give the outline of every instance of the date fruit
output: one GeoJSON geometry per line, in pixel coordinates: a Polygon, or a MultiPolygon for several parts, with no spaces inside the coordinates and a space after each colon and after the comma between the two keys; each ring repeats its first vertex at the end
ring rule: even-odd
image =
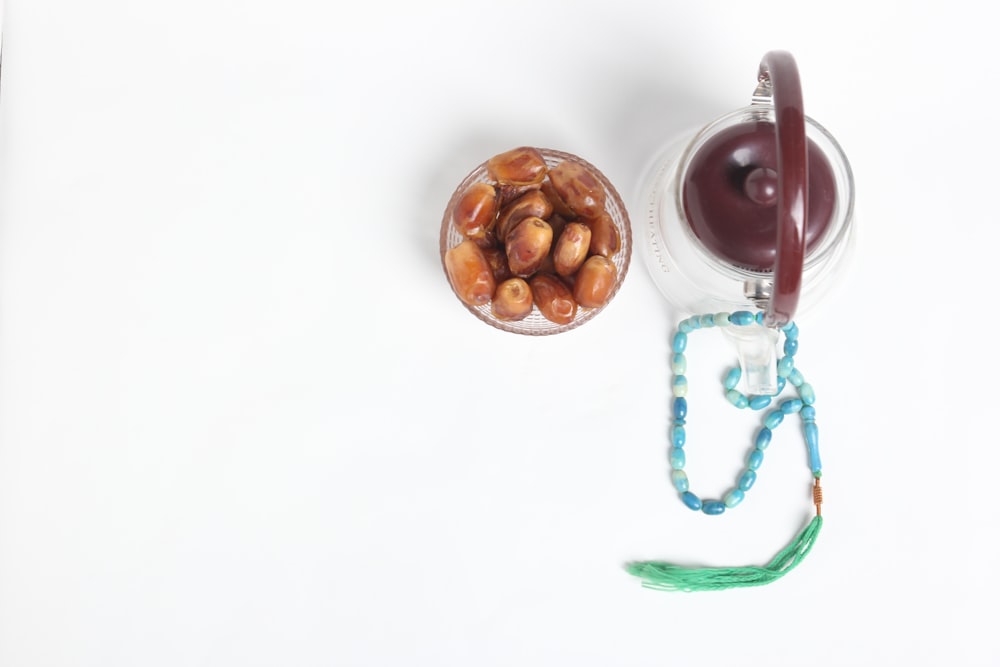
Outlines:
{"type": "Polygon", "coordinates": [[[594,217],[605,210],[606,196],[605,190],[599,179],[584,166],[572,161],[566,160],[549,170],[548,176],[555,190],[568,207],[577,215],[589,217],[594,217]]]}
{"type": "Polygon", "coordinates": [[[513,274],[517,276],[526,277],[537,271],[549,253],[552,242],[552,227],[544,220],[537,217],[528,217],[521,222],[507,235],[506,250],[509,268],[513,274]]]}
{"type": "Polygon", "coordinates": [[[492,246],[493,247],[483,248],[483,252],[492,271],[495,281],[498,285],[505,280],[513,276],[508,264],[506,253],[502,247],[492,246]]]}
{"type": "Polygon", "coordinates": [[[523,278],[513,277],[499,284],[491,304],[492,312],[497,319],[505,321],[516,321],[524,319],[531,313],[533,304],[532,292],[528,283],[523,278]]]}
{"type": "Polygon", "coordinates": [[[470,185],[462,195],[455,208],[453,216],[453,223],[456,229],[467,238],[483,238],[492,227],[497,217],[497,191],[490,183],[478,182],[470,185]]]}
{"type": "Polygon", "coordinates": [[[535,303],[543,317],[557,324],[568,324],[574,320],[577,309],[577,304],[569,288],[556,276],[545,273],[537,273],[529,281],[535,303]]]}
{"type": "Polygon", "coordinates": [[[591,241],[591,229],[584,224],[573,222],[567,224],[559,236],[553,252],[554,266],[556,272],[561,276],[568,276],[573,274],[581,267],[588,255],[591,241]]]}
{"type": "Polygon", "coordinates": [[[526,186],[540,184],[544,179],[548,169],[544,158],[538,150],[532,147],[519,147],[494,156],[488,160],[486,167],[490,176],[502,185],[526,186]]]}
{"type": "Polygon", "coordinates": [[[588,308],[597,308],[606,304],[614,288],[617,277],[617,271],[615,265],[607,258],[601,255],[593,255],[587,259],[576,273],[573,289],[573,295],[579,305],[588,308]]]}
{"type": "Polygon", "coordinates": [[[610,215],[604,211],[595,217],[583,221],[591,229],[590,253],[610,258],[618,251],[621,245],[619,233],[610,215]]]}
{"type": "Polygon", "coordinates": [[[563,200],[552,184],[551,179],[545,179],[540,187],[541,192],[546,196],[551,203],[554,212],[567,220],[575,220],[577,215],[563,200]]]}
{"type": "Polygon", "coordinates": [[[520,222],[529,217],[536,217],[546,220],[550,217],[553,211],[552,205],[546,196],[539,190],[531,190],[517,199],[504,206],[500,211],[495,228],[497,237],[501,242],[505,242],[507,236],[520,222]]]}
{"type": "Polygon", "coordinates": [[[496,284],[491,267],[481,248],[473,241],[467,239],[445,253],[445,268],[453,289],[461,300],[469,306],[480,306],[490,302],[496,289],[496,284]]]}

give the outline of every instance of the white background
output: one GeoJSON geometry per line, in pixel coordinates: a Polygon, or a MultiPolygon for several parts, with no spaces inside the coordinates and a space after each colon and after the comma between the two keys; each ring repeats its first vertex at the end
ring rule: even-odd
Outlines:
{"type": "MultiPolygon", "coordinates": [[[[997,665],[998,578],[996,273],[998,269],[996,36],[984,3],[840,2],[424,2],[7,0],[0,109],[0,663],[3,667],[239,665],[997,665]],[[804,448],[793,427],[778,431],[756,486],[742,506],[715,519],[685,509],[669,485],[665,443],[669,329],[676,318],[653,285],[637,252],[621,293],[599,317],[576,331],[539,340],[502,333],[471,317],[447,288],[436,246],[441,214],[458,180],[489,155],[524,143],[570,151],[592,161],[630,198],[648,159],[675,133],[747,103],[765,50],[790,49],[802,75],[807,112],[836,135],[855,168],[860,244],[840,291],[802,318],[800,365],[817,390],[825,469],[826,527],[804,565],[770,587],[687,595],[646,590],[621,567],[631,559],[656,558],[713,565],[763,564],[803,526],[810,510],[804,448]]],[[[695,490],[707,496],[723,492],[739,472],[755,420],[728,407],[713,384],[728,350],[692,337],[692,406],[689,469],[695,490]]]]}

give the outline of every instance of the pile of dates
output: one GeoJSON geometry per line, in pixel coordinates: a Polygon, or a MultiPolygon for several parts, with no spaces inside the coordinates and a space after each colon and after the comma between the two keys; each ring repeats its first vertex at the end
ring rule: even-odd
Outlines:
{"type": "Polygon", "coordinates": [[[595,174],[579,163],[568,159],[550,168],[537,148],[519,147],[492,157],[485,165],[491,182],[475,182],[462,192],[452,215],[452,225],[465,238],[445,253],[444,264],[452,287],[462,301],[473,308],[489,303],[493,316],[502,321],[516,321],[527,317],[536,306],[543,317],[557,324],[567,324],[575,318],[578,307],[595,308],[603,306],[611,296],[617,280],[617,269],[611,259],[622,243],[617,229],[605,206],[607,192],[595,174]]]}

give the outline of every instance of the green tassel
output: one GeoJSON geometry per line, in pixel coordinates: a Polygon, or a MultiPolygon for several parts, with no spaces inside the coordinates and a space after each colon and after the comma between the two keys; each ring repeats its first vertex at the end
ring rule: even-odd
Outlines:
{"type": "Polygon", "coordinates": [[[658,590],[677,591],[705,591],[766,585],[779,579],[799,565],[811,550],[823,524],[823,517],[817,514],[793,542],[787,546],[765,566],[688,568],[664,562],[646,561],[629,563],[625,568],[629,573],[642,579],[644,587],[658,590]]]}

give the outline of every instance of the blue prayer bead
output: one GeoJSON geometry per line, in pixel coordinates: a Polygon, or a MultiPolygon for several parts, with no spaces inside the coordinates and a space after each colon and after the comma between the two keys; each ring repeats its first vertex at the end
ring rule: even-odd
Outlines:
{"type": "Polygon", "coordinates": [[[816,409],[812,406],[807,405],[802,408],[800,415],[802,419],[807,422],[814,420],[816,415],[816,409]]]}
{"type": "Polygon", "coordinates": [[[724,386],[726,390],[734,389],[740,382],[742,373],[741,368],[738,366],[729,370],[724,381],[724,386]]]}
{"type": "Polygon", "coordinates": [[[716,500],[707,500],[703,502],[702,510],[705,514],[712,515],[719,515],[725,512],[726,507],[723,502],[716,500]]]}
{"type": "Polygon", "coordinates": [[[696,511],[702,509],[702,503],[701,499],[690,491],[686,491],[681,494],[681,498],[685,505],[691,509],[696,511]]]}
{"type": "Polygon", "coordinates": [[[673,470],[683,470],[686,464],[686,456],[683,448],[672,448],[670,454],[670,465],[673,470]]]}
{"type": "Polygon", "coordinates": [[[801,372],[798,368],[794,368],[788,376],[788,381],[792,383],[793,386],[798,387],[802,385],[804,381],[804,378],[801,372]]]}
{"type": "Polygon", "coordinates": [[[746,396],[734,389],[731,389],[726,392],[726,397],[729,402],[736,407],[742,409],[748,407],[748,400],[746,396]]]}
{"type": "Polygon", "coordinates": [[[785,335],[786,340],[790,339],[794,340],[798,338],[799,332],[798,328],[794,321],[781,328],[785,335]]]}
{"type": "Polygon", "coordinates": [[[813,421],[809,421],[804,424],[804,432],[806,443],[810,449],[818,445],[818,425],[813,421]]]}
{"type": "Polygon", "coordinates": [[[754,410],[760,410],[770,405],[772,397],[764,395],[752,397],[749,402],[749,407],[754,410]]]}
{"type": "Polygon", "coordinates": [[[687,344],[687,334],[679,331],[673,337],[672,348],[674,353],[683,353],[687,344]]]}
{"type": "Polygon", "coordinates": [[[768,428],[772,430],[782,423],[784,417],[784,413],[776,409],[769,413],[764,422],[764,425],[768,428]]]}
{"type": "Polygon", "coordinates": [[[720,327],[730,325],[729,318],[730,313],[723,312],[718,312],[713,317],[713,321],[715,325],[720,327]]]}
{"type": "Polygon", "coordinates": [[[762,464],[764,456],[764,452],[760,449],[753,449],[748,457],[747,465],[749,470],[756,471],[762,464]]]}
{"type": "Polygon", "coordinates": [[[694,330],[690,323],[686,320],[682,320],[678,325],[678,331],[685,333],[690,333],[694,330]]]}
{"type": "Polygon", "coordinates": [[[683,353],[676,353],[672,356],[671,363],[671,369],[674,374],[682,374],[686,373],[687,367],[686,358],[683,353]]]}
{"type": "Polygon", "coordinates": [[[784,401],[780,404],[780,408],[784,414],[793,414],[800,411],[804,405],[803,401],[799,399],[789,399],[784,401]]]}
{"type": "Polygon", "coordinates": [[[686,431],[683,425],[675,425],[671,427],[671,443],[674,448],[682,448],[686,442],[686,431]]]}
{"type": "Polygon", "coordinates": [[[682,493],[688,491],[689,485],[688,476],[684,470],[673,470],[671,473],[671,481],[677,491],[682,493]]]}
{"type": "Polygon", "coordinates": [[[738,489],[732,489],[724,496],[723,501],[727,508],[732,508],[738,505],[744,500],[745,496],[744,492],[738,489]]]}
{"type": "Polygon", "coordinates": [[[699,316],[693,316],[686,320],[689,324],[692,330],[697,330],[701,328],[701,322],[699,316]]]}
{"type": "Polygon", "coordinates": [[[673,381],[672,388],[674,396],[681,397],[687,396],[688,386],[687,378],[683,375],[676,375],[673,381]]]}
{"type": "Polygon", "coordinates": [[[755,320],[757,324],[762,326],[764,325],[765,315],[764,311],[758,311],[755,316],[755,320]]]}
{"type": "Polygon", "coordinates": [[[673,412],[675,419],[685,419],[687,415],[687,402],[685,398],[681,397],[676,397],[673,402],[673,412]]]}
{"type": "Polygon", "coordinates": [[[787,378],[794,367],[794,357],[790,356],[783,356],[777,365],[777,376],[783,378],[787,378]]]}
{"type": "Polygon", "coordinates": [[[775,394],[776,395],[780,394],[786,386],[786,379],[782,377],[778,377],[777,384],[777,390],[775,394]]]}
{"type": "Polygon", "coordinates": [[[738,483],[738,487],[740,490],[745,492],[750,490],[753,486],[757,478],[757,473],[752,470],[746,470],[741,476],[738,483]]]}
{"type": "Polygon", "coordinates": [[[714,315],[710,314],[705,314],[700,317],[700,324],[702,328],[710,328],[715,326],[714,315]]]}
{"type": "Polygon", "coordinates": [[[783,349],[785,354],[789,356],[793,356],[798,352],[799,343],[797,339],[788,339],[786,338],[783,349]]]}
{"type": "Polygon", "coordinates": [[[772,432],[770,428],[766,427],[762,427],[758,432],[755,441],[755,446],[757,449],[764,450],[769,446],[772,438],[772,432]]]}
{"type": "Polygon", "coordinates": [[[818,426],[813,422],[809,421],[804,426],[804,432],[807,445],[810,464],[810,469],[814,474],[820,472],[822,468],[818,446],[819,442],[818,426]]]}
{"type": "Polygon", "coordinates": [[[731,314],[729,319],[732,324],[739,326],[747,326],[755,322],[755,314],[749,311],[736,311],[731,314]]]}
{"type": "Polygon", "coordinates": [[[801,400],[807,405],[812,405],[816,399],[815,393],[812,387],[809,383],[803,383],[798,389],[801,400]]]}

